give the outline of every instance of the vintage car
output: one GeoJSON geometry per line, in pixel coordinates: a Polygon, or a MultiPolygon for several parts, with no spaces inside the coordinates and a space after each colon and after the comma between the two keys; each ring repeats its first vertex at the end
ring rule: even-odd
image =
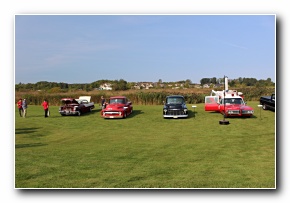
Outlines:
{"type": "Polygon", "coordinates": [[[184,97],[180,95],[170,95],[172,96],[167,96],[165,102],[164,100],[163,113],[163,118],[184,118],[188,117],[188,110],[185,101],[184,97]]]}
{"type": "Polygon", "coordinates": [[[225,116],[226,117],[251,117],[254,113],[253,107],[247,106],[242,97],[238,96],[234,94],[229,94],[224,97],[220,98],[218,97],[220,96],[206,96],[205,99],[205,111],[214,111],[219,112],[225,116]]]}
{"type": "Polygon", "coordinates": [[[109,102],[107,103],[105,108],[101,110],[101,116],[104,118],[125,118],[133,112],[133,109],[132,102],[131,102],[124,96],[113,96],[115,97],[110,97],[109,102]]]}
{"type": "Polygon", "coordinates": [[[269,110],[267,109],[274,111],[275,111],[275,93],[274,93],[270,96],[261,96],[260,99],[260,103],[262,106],[263,110],[269,110]]]}
{"type": "Polygon", "coordinates": [[[69,115],[77,115],[79,116],[84,113],[89,112],[90,112],[95,108],[94,103],[95,102],[90,102],[90,96],[80,96],[79,99],[69,98],[65,98],[61,99],[61,101],[63,105],[60,107],[59,108],[59,112],[62,116],[69,115]]]}

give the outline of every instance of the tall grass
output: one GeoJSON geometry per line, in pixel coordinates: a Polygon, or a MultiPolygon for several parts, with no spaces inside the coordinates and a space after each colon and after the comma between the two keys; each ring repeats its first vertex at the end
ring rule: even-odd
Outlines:
{"type": "MultiPolygon", "coordinates": [[[[183,95],[187,103],[204,103],[204,97],[211,94],[211,89],[202,89],[193,88],[189,89],[178,89],[180,90],[172,89],[161,89],[139,90],[117,91],[105,91],[95,90],[90,92],[80,91],[65,93],[49,93],[41,91],[33,92],[16,92],[15,99],[15,104],[19,98],[26,98],[30,105],[40,105],[44,99],[47,99],[51,105],[61,105],[60,99],[67,97],[78,98],[79,96],[86,95],[91,96],[92,101],[96,103],[100,103],[101,99],[101,95],[108,99],[111,96],[121,95],[126,96],[135,104],[142,105],[158,105],[162,104],[166,97],[166,96],[175,94],[176,95],[183,95]]],[[[246,88],[238,89],[238,91],[243,92],[244,96],[247,101],[258,101],[261,96],[267,95],[271,95],[275,90],[274,88],[246,88]]]]}

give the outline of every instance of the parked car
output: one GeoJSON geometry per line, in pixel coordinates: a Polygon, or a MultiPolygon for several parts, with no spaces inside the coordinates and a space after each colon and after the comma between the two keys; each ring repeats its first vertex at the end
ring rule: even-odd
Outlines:
{"type": "Polygon", "coordinates": [[[69,115],[77,115],[79,116],[84,113],[89,112],[90,112],[95,108],[94,103],[95,102],[90,102],[90,96],[82,96],[78,98],[80,99],[69,98],[65,98],[61,99],[61,101],[63,105],[60,107],[59,108],[59,112],[62,116],[69,115]]]}
{"type": "Polygon", "coordinates": [[[113,96],[115,97],[110,97],[109,102],[107,103],[105,108],[101,110],[101,116],[104,118],[125,118],[133,112],[133,109],[132,102],[128,100],[125,96],[113,96]]]}
{"type": "Polygon", "coordinates": [[[275,111],[275,93],[274,93],[270,96],[264,96],[260,97],[260,104],[261,104],[263,109],[265,110],[269,110],[267,109],[274,111],[275,111]]]}
{"type": "Polygon", "coordinates": [[[188,117],[188,110],[185,101],[184,97],[180,95],[170,95],[172,96],[167,96],[165,102],[164,100],[163,113],[163,118],[184,118],[188,117]]]}
{"type": "Polygon", "coordinates": [[[224,97],[220,98],[218,97],[220,96],[206,96],[205,99],[205,111],[214,111],[219,112],[225,116],[226,117],[251,117],[254,113],[253,107],[247,106],[242,97],[241,97],[234,94],[231,95],[229,94],[224,97]]]}

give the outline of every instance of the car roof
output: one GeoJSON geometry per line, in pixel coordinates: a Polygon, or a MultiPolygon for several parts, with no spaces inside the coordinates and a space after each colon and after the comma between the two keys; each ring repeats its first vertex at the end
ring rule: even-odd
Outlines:
{"type": "Polygon", "coordinates": [[[76,99],[72,98],[62,98],[61,100],[63,101],[68,100],[69,100],[71,101],[76,99]]]}
{"type": "Polygon", "coordinates": [[[178,97],[185,98],[181,95],[169,95],[171,96],[167,96],[167,98],[172,97],[178,97]]]}
{"type": "Polygon", "coordinates": [[[114,97],[110,97],[110,99],[115,99],[122,98],[122,99],[127,97],[123,96],[112,96],[114,97]]]}

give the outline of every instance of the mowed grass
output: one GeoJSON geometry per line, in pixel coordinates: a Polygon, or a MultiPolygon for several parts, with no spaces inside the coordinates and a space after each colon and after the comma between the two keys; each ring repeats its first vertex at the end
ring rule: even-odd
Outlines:
{"type": "Polygon", "coordinates": [[[204,104],[196,104],[195,114],[193,108],[188,104],[190,110],[188,119],[162,119],[162,105],[150,106],[134,105],[134,113],[125,119],[104,119],[100,117],[100,109],[96,108],[93,112],[79,116],[60,116],[57,105],[50,107],[51,114],[50,118],[44,118],[44,113],[41,106],[28,106],[28,118],[20,118],[16,108],[15,115],[15,188],[276,188],[275,151],[275,112],[262,110],[260,115],[260,110],[257,106],[259,102],[248,102],[249,105],[255,108],[255,116],[251,118],[225,118],[230,121],[230,125],[220,125],[218,121],[223,119],[222,115],[218,113],[204,112],[204,104]]]}

